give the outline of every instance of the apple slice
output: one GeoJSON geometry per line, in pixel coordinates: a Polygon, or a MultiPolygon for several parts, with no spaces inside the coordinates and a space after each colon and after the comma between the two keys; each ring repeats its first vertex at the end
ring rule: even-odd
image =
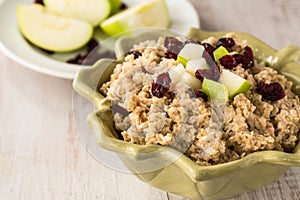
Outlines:
{"type": "Polygon", "coordinates": [[[209,98],[209,99],[217,101],[227,101],[228,99],[228,91],[226,87],[222,84],[218,82],[205,78],[204,79],[202,83],[202,87],[201,89],[209,98]]]}
{"type": "Polygon", "coordinates": [[[147,27],[152,27],[167,28],[170,23],[170,18],[167,6],[164,0],[153,0],[143,4],[137,5],[129,8],[117,14],[110,17],[102,22],[100,26],[106,34],[111,36],[122,32],[129,31],[136,28],[147,27]]]}
{"type": "Polygon", "coordinates": [[[226,55],[230,55],[230,54],[225,47],[221,46],[219,47],[215,50],[214,51],[213,53],[215,61],[219,64],[220,64],[220,63],[219,59],[226,55]]]}
{"type": "Polygon", "coordinates": [[[168,72],[171,79],[173,83],[177,83],[180,82],[181,78],[182,80],[182,76],[185,72],[186,74],[186,71],[182,64],[180,64],[170,69],[169,72],[168,72]]]}
{"type": "Polygon", "coordinates": [[[207,64],[206,60],[203,58],[199,58],[201,59],[191,60],[186,63],[186,71],[195,76],[196,71],[199,69],[207,69],[210,67],[207,64]]]}
{"type": "Polygon", "coordinates": [[[202,56],[205,49],[202,45],[191,43],[189,43],[185,45],[180,51],[177,58],[177,61],[181,63],[185,66],[186,66],[187,62],[191,60],[200,59],[202,56]]]}
{"type": "Polygon", "coordinates": [[[171,68],[172,69],[168,72],[173,84],[174,83],[182,82],[188,85],[194,89],[198,89],[201,88],[201,81],[186,71],[186,70],[181,63],[175,67],[171,68]]]}
{"type": "Polygon", "coordinates": [[[79,48],[83,46],[90,40],[93,35],[93,27],[90,23],[76,19],[68,18],[52,14],[46,11],[45,7],[39,4],[35,4],[31,5],[27,5],[21,6],[20,4],[17,8],[17,19],[20,31],[25,38],[35,45],[39,47],[50,51],[61,52],[65,52],[74,50],[79,48]]]}
{"type": "Polygon", "coordinates": [[[84,20],[89,22],[95,26],[100,25],[98,24],[110,15],[111,11],[111,4],[109,0],[83,0],[85,1],[79,0],[42,0],[49,11],[57,13],[61,15],[79,19],[84,20]]]}
{"type": "Polygon", "coordinates": [[[244,93],[245,93],[251,88],[252,84],[247,80],[237,75],[230,71],[229,70],[223,69],[220,79],[227,89],[229,94],[229,98],[234,98],[237,94],[244,93]]]}
{"type": "Polygon", "coordinates": [[[195,90],[198,89],[202,88],[201,87],[201,81],[194,76],[187,72],[186,71],[183,75],[182,73],[182,77],[181,82],[182,82],[188,85],[195,90]]]}

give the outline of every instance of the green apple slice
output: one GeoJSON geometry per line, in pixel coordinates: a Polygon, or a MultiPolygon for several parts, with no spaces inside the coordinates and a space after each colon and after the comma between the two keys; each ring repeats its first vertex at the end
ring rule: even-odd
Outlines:
{"type": "Polygon", "coordinates": [[[180,82],[181,78],[182,80],[182,76],[185,72],[186,74],[186,71],[182,64],[180,64],[170,69],[169,72],[168,72],[171,79],[173,83],[177,83],[180,82]]]}
{"type": "Polygon", "coordinates": [[[35,4],[31,5],[21,5],[17,6],[17,19],[20,31],[25,38],[35,45],[41,48],[52,51],[59,52],[65,52],[74,50],[79,48],[83,46],[90,40],[93,35],[93,27],[90,23],[76,19],[68,18],[52,14],[46,11],[45,7],[39,4],[35,4]]]}
{"type": "Polygon", "coordinates": [[[229,70],[223,69],[220,79],[227,89],[229,94],[229,98],[234,98],[237,94],[244,93],[245,93],[251,88],[252,84],[247,80],[237,75],[230,71],[229,70]]]}
{"type": "Polygon", "coordinates": [[[218,82],[205,78],[204,79],[202,83],[202,87],[201,90],[208,96],[210,100],[217,101],[227,101],[228,99],[228,91],[226,87],[222,84],[218,82]]]}
{"type": "Polygon", "coordinates": [[[191,43],[189,43],[185,45],[180,51],[177,58],[177,61],[181,63],[185,66],[186,66],[187,62],[191,60],[200,59],[202,56],[205,49],[202,45],[191,43]]]}
{"type": "Polygon", "coordinates": [[[210,67],[207,64],[206,60],[203,58],[199,58],[201,59],[191,60],[186,63],[186,71],[195,76],[196,71],[199,69],[207,69],[210,67]]]}
{"type": "Polygon", "coordinates": [[[215,50],[214,51],[213,53],[215,61],[219,64],[220,64],[220,63],[219,59],[226,55],[230,55],[230,54],[225,47],[221,46],[219,47],[215,50]]]}
{"type": "Polygon", "coordinates": [[[84,20],[89,22],[95,26],[100,25],[98,24],[110,15],[111,11],[111,4],[109,0],[83,0],[85,1],[79,0],[42,0],[49,11],[57,13],[61,15],[79,19],[84,20]]]}
{"type": "Polygon", "coordinates": [[[146,3],[134,6],[127,9],[117,14],[110,17],[102,22],[100,26],[106,34],[111,36],[122,32],[129,31],[136,28],[147,27],[154,27],[167,28],[170,23],[170,18],[167,6],[164,0],[153,0],[146,3]]]}
{"type": "Polygon", "coordinates": [[[182,82],[188,85],[195,90],[196,89],[200,89],[201,87],[201,81],[194,76],[187,72],[186,71],[183,75],[182,73],[182,77],[181,82],[182,82]]]}
{"type": "Polygon", "coordinates": [[[173,84],[174,83],[177,84],[175,83],[181,82],[188,85],[194,89],[200,89],[201,87],[201,81],[186,71],[186,70],[182,64],[180,64],[175,67],[171,68],[172,69],[168,72],[173,84]]]}

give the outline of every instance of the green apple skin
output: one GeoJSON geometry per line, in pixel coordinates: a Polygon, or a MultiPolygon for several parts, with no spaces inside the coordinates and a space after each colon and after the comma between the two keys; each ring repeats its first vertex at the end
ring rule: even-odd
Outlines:
{"type": "Polygon", "coordinates": [[[137,28],[147,27],[151,27],[168,28],[170,24],[170,17],[167,6],[164,0],[153,0],[146,3],[134,6],[127,9],[108,18],[99,24],[101,28],[107,35],[112,36],[126,31],[130,32],[130,30],[137,28]]]}
{"type": "Polygon", "coordinates": [[[20,31],[22,35],[32,43],[37,46],[44,49],[51,51],[58,52],[65,52],[72,51],[78,49],[82,47],[92,38],[93,34],[93,27],[90,23],[76,19],[69,18],[56,15],[48,12],[42,5],[38,4],[34,4],[32,5],[21,5],[17,6],[17,20],[20,31]]]}
{"type": "Polygon", "coordinates": [[[93,26],[97,26],[101,23],[100,22],[107,18],[110,15],[111,11],[111,2],[108,0],[83,0],[85,1],[79,0],[43,0],[44,3],[46,7],[49,11],[57,13],[64,16],[75,18],[90,22],[93,26]]]}
{"type": "Polygon", "coordinates": [[[217,48],[213,53],[215,61],[219,64],[220,64],[220,63],[219,59],[226,55],[229,55],[230,54],[225,47],[221,46],[217,48]]]}
{"type": "Polygon", "coordinates": [[[252,84],[247,80],[239,76],[228,70],[224,69],[223,68],[220,79],[227,89],[229,94],[229,98],[233,98],[237,95],[241,93],[247,93],[247,91],[251,88],[252,84]]]}
{"type": "Polygon", "coordinates": [[[208,96],[210,100],[215,101],[225,101],[225,103],[228,99],[228,91],[226,87],[222,84],[218,82],[205,78],[204,79],[202,83],[202,87],[201,90],[208,96]]]}
{"type": "Polygon", "coordinates": [[[200,59],[202,56],[205,49],[204,48],[202,45],[191,43],[189,43],[185,45],[180,51],[177,58],[177,61],[181,63],[185,66],[186,66],[187,62],[191,60],[193,60],[200,59]]]}

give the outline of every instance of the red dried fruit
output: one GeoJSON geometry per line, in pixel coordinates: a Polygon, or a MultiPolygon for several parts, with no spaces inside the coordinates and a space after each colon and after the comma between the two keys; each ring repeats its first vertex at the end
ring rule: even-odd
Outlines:
{"type": "Polygon", "coordinates": [[[237,66],[238,63],[236,61],[233,56],[229,55],[227,55],[223,56],[223,57],[219,59],[220,63],[224,68],[228,69],[232,69],[237,66]]]}
{"type": "Polygon", "coordinates": [[[254,66],[254,58],[252,50],[249,46],[246,46],[243,51],[243,55],[242,66],[244,69],[249,69],[249,68],[254,66]]]}
{"type": "Polygon", "coordinates": [[[239,54],[234,54],[233,56],[235,60],[238,64],[241,64],[243,60],[243,55],[239,54]]]}
{"type": "Polygon", "coordinates": [[[220,72],[218,68],[219,67],[212,67],[208,69],[198,69],[195,73],[196,78],[197,78],[202,82],[204,78],[205,78],[217,81],[220,77],[220,72]]]}
{"type": "Polygon", "coordinates": [[[111,108],[113,115],[117,114],[117,113],[121,114],[123,119],[129,115],[129,112],[126,110],[128,109],[126,109],[121,106],[117,104],[113,104],[112,103],[111,108]]]}
{"type": "Polygon", "coordinates": [[[156,82],[152,82],[152,86],[151,91],[153,95],[159,98],[162,98],[165,93],[168,92],[168,91],[170,87],[171,79],[168,73],[166,72],[161,74],[157,77],[157,78],[156,82]]]}
{"type": "Polygon", "coordinates": [[[208,97],[205,93],[200,90],[195,90],[194,92],[196,96],[196,97],[200,98],[198,97],[202,98],[206,103],[208,101],[208,97]]]}
{"type": "Polygon", "coordinates": [[[68,60],[66,62],[71,64],[86,65],[92,65],[100,59],[105,58],[116,59],[115,53],[113,51],[107,50],[105,51],[100,53],[96,52],[86,53],[88,54],[82,55],[80,54],[75,57],[68,60]]]}
{"type": "Polygon", "coordinates": [[[235,41],[231,38],[223,37],[225,38],[221,38],[218,40],[216,45],[217,47],[222,46],[226,48],[230,48],[234,46],[235,45],[235,41]]]}
{"type": "Polygon", "coordinates": [[[167,37],[166,37],[164,42],[164,46],[167,50],[166,54],[165,55],[166,58],[170,59],[174,58],[172,59],[177,59],[177,56],[180,51],[183,47],[184,43],[180,41],[174,37],[169,37],[171,36],[167,37]]]}
{"type": "Polygon", "coordinates": [[[93,38],[88,42],[87,47],[87,53],[91,52],[92,51],[97,48],[97,50],[100,46],[97,40],[93,38]]]}
{"type": "Polygon", "coordinates": [[[268,84],[264,83],[263,81],[259,81],[257,88],[257,92],[263,96],[261,97],[265,100],[272,101],[276,101],[281,99],[285,97],[286,94],[285,94],[284,90],[280,84],[281,83],[275,82],[268,84]]]}
{"type": "Polygon", "coordinates": [[[206,43],[202,43],[202,44],[204,47],[206,51],[206,55],[207,53],[209,54],[205,56],[209,56],[208,55],[213,59],[214,58],[213,53],[214,52],[216,48],[211,45],[212,44],[206,43]]]}

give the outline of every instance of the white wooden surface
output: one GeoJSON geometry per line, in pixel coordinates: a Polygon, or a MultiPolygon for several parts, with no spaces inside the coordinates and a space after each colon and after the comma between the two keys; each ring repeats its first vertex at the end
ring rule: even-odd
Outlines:
{"type": "MultiPolygon", "coordinates": [[[[72,116],[72,90],[71,81],[48,76],[27,69],[16,63],[0,52],[0,200],[15,199],[21,200],[34,199],[51,199],[124,200],[183,200],[183,198],[158,190],[147,185],[140,181],[132,175],[118,172],[104,166],[92,158],[82,146],[75,131],[72,116]]],[[[198,10],[203,28],[209,30],[236,30],[248,32],[260,38],[278,49],[290,44],[300,46],[300,1],[296,0],[253,0],[249,1],[243,0],[191,0],[198,10]]],[[[274,183],[262,189],[257,190],[232,198],[236,200],[269,199],[278,199],[293,200],[300,199],[300,168],[291,168],[274,183]]]]}

